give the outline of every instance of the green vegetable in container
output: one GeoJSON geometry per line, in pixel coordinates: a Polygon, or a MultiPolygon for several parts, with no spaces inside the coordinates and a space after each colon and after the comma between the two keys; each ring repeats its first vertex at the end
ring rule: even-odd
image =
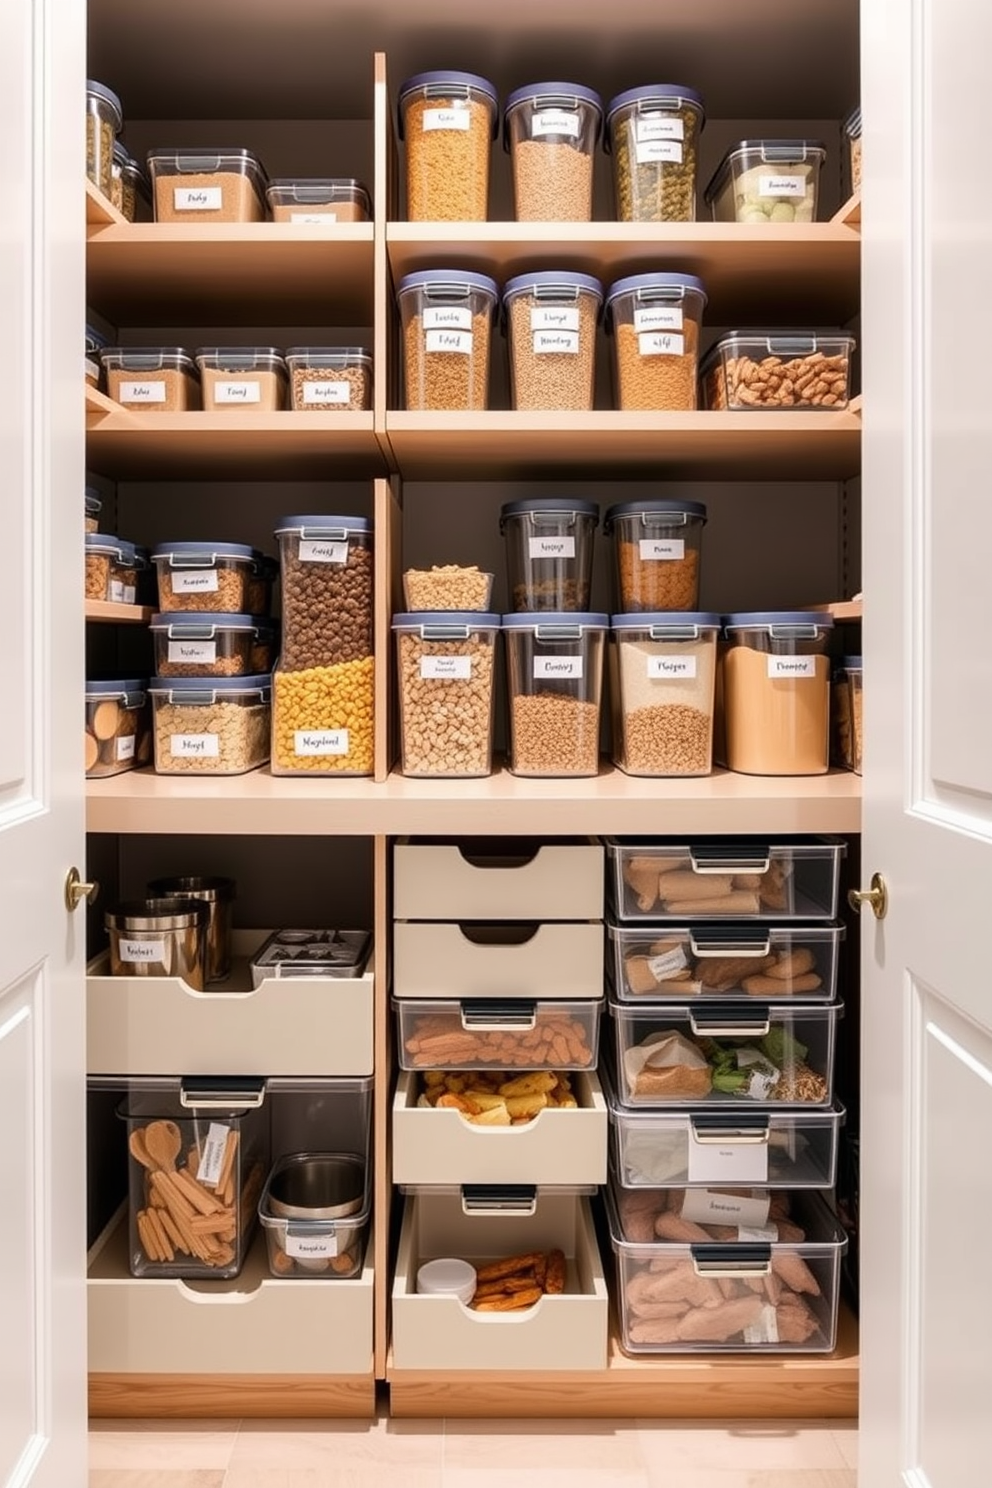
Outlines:
{"type": "Polygon", "coordinates": [[[804,1045],[784,1026],[776,1025],[761,1039],[758,1047],[772,1063],[780,1069],[785,1069],[805,1061],[809,1049],[804,1045]]]}

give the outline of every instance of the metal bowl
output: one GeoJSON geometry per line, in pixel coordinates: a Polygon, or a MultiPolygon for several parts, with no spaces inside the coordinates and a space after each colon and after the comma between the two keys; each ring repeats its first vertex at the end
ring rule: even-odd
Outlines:
{"type": "Polygon", "coordinates": [[[267,1206],[272,1215],[279,1218],[301,1220],[337,1220],[356,1214],[362,1209],[365,1195],[365,1165],[361,1158],[349,1155],[320,1153],[300,1153],[284,1158],[272,1172],[268,1185],[267,1206]]]}

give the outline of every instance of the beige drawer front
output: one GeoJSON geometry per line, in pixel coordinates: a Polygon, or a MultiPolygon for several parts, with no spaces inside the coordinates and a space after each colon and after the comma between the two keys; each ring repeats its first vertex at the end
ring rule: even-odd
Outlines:
{"type": "Polygon", "coordinates": [[[543,843],[529,854],[507,855],[514,843],[473,842],[455,843],[420,843],[400,838],[394,849],[394,914],[398,919],[493,920],[507,919],[566,920],[597,919],[603,915],[604,885],[604,849],[594,838],[572,843],[543,843]]]}
{"type": "Polygon", "coordinates": [[[605,1369],[607,1356],[608,1296],[588,1201],[574,1195],[540,1195],[535,1215],[465,1216],[459,1194],[407,1196],[392,1295],[392,1359],[396,1370],[572,1371],[605,1369]],[[480,1264],[519,1252],[562,1248],[569,1262],[565,1294],[544,1298],[522,1313],[475,1313],[454,1298],[416,1295],[416,1276],[420,1263],[439,1256],[457,1256],[480,1264]]]}
{"type": "Polygon", "coordinates": [[[472,940],[461,925],[454,923],[408,923],[397,921],[394,926],[393,953],[393,994],[399,998],[469,998],[592,999],[602,996],[604,984],[604,931],[602,923],[545,923],[537,925],[527,940],[513,942],[524,926],[471,926],[472,940]]]}
{"type": "Polygon", "coordinates": [[[571,1078],[579,1110],[543,1110],[526,1125],[500,1128],[471,1125],[456,1109],[417,1107],[417,1099],[422,1077],[413,1071],[401,1071],[393,1103],[393,1182],[401,1184],[601,1184],[606,1182],[608,1117],[602,1090],[595,1073],[576,1072],[571,1078]]]}
{"type": "Polygon", "coordinates": [[[247,957],[268,934],[257,930],[235,939],[235,961],[230,979],[200,993],[178,978],[110,977],[105,957],[91,966],[87,981],[87,1070],[90,1075],[263,1074],[270,1076],[367,1076],[373,1073],[373,963],[362,977],[349,979],[314,977],[267,979],[253,992],[247,957]]]}
{"type": "Polygon", "coordinates": [[[227,1281],[190,1282],[132,1278],[128,1271],[126,1220],[116,1226],[91,1261],[87,1280],[90,1373],[181,1374],[364,1374],[372,1371],[373,1325],[373,1240],[370,1233],[362,1275],[350,1281],[276,1279],[269,1274],[264,1236],[257,1234],[240,1277],[227,1281]]]}

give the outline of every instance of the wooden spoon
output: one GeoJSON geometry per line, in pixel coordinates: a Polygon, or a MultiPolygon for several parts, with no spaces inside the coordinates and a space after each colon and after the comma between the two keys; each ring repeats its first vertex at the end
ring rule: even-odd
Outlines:
{"type": "Polygon", "coordinates": [[[150,1123],[144,1130],[144,1142],[153,1166],[167,1172],[174,1172],[176,1168],[176,1159],[182,1149],[182,1136],[178,1127],[174,1122],[167,1120],[157,1120],[150,1123]]]}
{"type": "Polygon", "coordinates": [[[156,1166],[147,1150],[144,1137],[144,1129],[137,1128],[131,1132],[129,1139],[129,1149],[133,1157],[147,1169],[152,1169],[156,1166]]]}

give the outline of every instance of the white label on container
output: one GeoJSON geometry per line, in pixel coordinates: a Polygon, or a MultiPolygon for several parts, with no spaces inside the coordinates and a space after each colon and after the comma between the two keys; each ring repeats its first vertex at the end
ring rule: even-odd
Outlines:
{"type": "Polygon", "coordinates": [[[468,307],[446,306],[444,307],[424,307],[421,317],[424,330],[435,329],[471,330],[473,322],[472,312],[468,307]]]}
{"type": "Polygon", "coordinates": [[[218,758],[220,753],[219,736],[215,734],[173,734],[170,739],[170,752],[173,757],[182,758],[218,758]]]}
{"type": "Polygon", "coordinates": [[[469,131],[471,123],[471,115],[468,109],[443,108],[425,109],[422,115],[422,132],[429,132],[437,130],[454,130],[469,131]]]}
{"type": "Polygon", "coordinates": [[[219,211],[222,207],[222,187],[203,187],[174,187],[174,210],[197,211],[219,211]]]}
{"type": "Polygon", "coordinates": [[[767,659],[767,674],[770,679],[816,678],[816,656],[777,656],[769,655],[767,659]]]}
{"type": "Polygon", "coordinates": [[[124,602],[124,586],[120,580],[111,579],[109,583],[109,597],[112,602],[124,602]]]}
{"type": "Polygon", "coordinates": [[[420,675],[422,679],[448,679],[467,680],[471,678],[472,670],[472,660],[471,656],[443,655],[441,656],[422,656],[420,663],[420,675]]]}
{"type": "Polygon", "coordinates": [[[214,383],[212,392],[214,401],[221,404],[258,404],[261,400],[261,383],[256,380],[219,380],[214,383]]]}
{"type": "Polygon", "coordinates": [[[561,678],[578,680],[583,678],[583,660],[582,656],[568,657],[546,657],[538,656],[534,658],[533,675],[535,679],[548,679],[561,678]]]}
{"type": "Polygon", "coordinates": [[[778,1241],[779,1235],[778,1226],[773,1223],[760,1226],[744,1225],[738,1225],[738,1240],[743,1242],[764,1243],[774,1243],[778,1241]]]}
{"type": "Polygon", "coordinates": [[[690,1123],[689,1134],[688,1183],[747,1184],[762,1184],[768,1181],[768,1145],[763,1142],[735,1142],[732,1138],[718,1141],[698,1140],[690,1123]]]}
{"type": "Polygon", "coordinates": [[[123,761],[131,759],[135,756],[135,751],[136,735],[130,735],[118,737],[116,741],[116,757],[118,761],[123,761]]]}
{"type": "Polygon", "coordinates": [[[173,570],[170,575],[173,594],[200,592],[216,592],[219,588],[219,577],[217,569],[204,569],[202,570],[173,570]]]}
{"type": "Polygon", "coordinates": [[[217,659],[217,646],[214,640],[197,640],[181,641],[169,640],[168,645],[168,661],[175,664],[190,663],[214,663],[217,659]]]}
{"type": "Polygon", "coordinates": [[[670,140],[660,139],[643,142],[638,142],[635,146],[635,157],[637,165],[652,164],[664,164],[668,163],[679,164],[683,163],[683,147],[681,143],[670,140]]]}
{"type": "Polygon", "coordinates": [[[685,1189],[681,1213],[686,1221],[702,1225],[712,1224],[762,1227],[767,1224],[771,1201],[768,1195],[755,1195],[746,1197],[703,1189],[685,1189]]]}
{"type": "Polygon", "coordinates": [[[290,212],[290,224],[309,225],[321,225],[327,222],[337,222],[337,211],[329,210],[318,213],[314,212],[290,212]]]}
{"type": "Polygon", "coordinates": [[[446,353],[471,354],[473,349],[473,333],[469,331],[438,330],[428,330],[425,334],[425,349],[428,353],[435,352],[446,353]]]}
{"type": "Polygon", "coordinates": [[[305,405],[340,405],[349,403],[351,395],[351,386],[348,382],[336,381],[308,381],[303,384],[303,401],[305,405]]]}
{"type": "Polygon", "coordinates": [[[540,559],[574,559],[576,555],[574,536],[529,537],[528,544],[529,556],[531,560],[540,559]]]}
{"type": "Polygon", "coordinates": [[[580,312],[578,306],[532,306],[530,313],[530,329],[535,332],[549,330],[578,331],[580,327],[580,312]]]}
{"type": "Polygon", "coordinates": [[[300,539],[298,557],[300,562],[305,562],[343,565],[348,562],[349,552],[349,544],[347,540],[339,541],[316,539],[300,539]]]}
{"type": "Polygon", "coordinates": [[[682,331],[684,324],[684,312],[682,307],[670,306],[635,307],[633,318],[634,327],[637,332],[652,330],[669,330],[682,331]]]}
{"type": "Polygon", "coordinates": [[[164,939],[140,941],[122,938],[118,941],[118,955],[121,963],[136,964],[151,963],[164,965],[166,961],[166,949],[164,939]]]}
{"type": "Polygon", "coordinates": [[[200,1153],[197,1175],[197,1181],[208,1187],[216,1187],[221,1177],[230,1129],[226,1124],[211,1122],[200,1153]]]}
{"type": "Polygon", "coordinates": [[[150,380],[146,381],[126,381],[119,384],[118,401],[122,403],[143,404],[158,404],[166,402],[166,384],[164,380],[150,380]]]}
{"type": "Polygon", "coordinates": [[[642,561],[664,561],[683,560],[685,556],[685,539],[654,539],[639,539],[639,555],[642,561]]]}
{"type": "Polygon", "coordinates": [[[776,1308],[770,1304],[764,1306],[757,1320],[743,1330],[744,1342],[749,1345],[777,1344],[779,1339],[776,1308]]]}
{"type": "Polygon", "coordinates": [[[636,138],[638,142],[647,142],[657,140],[684,140],[684,121],[677,115],[658,113],[647,113],[639,116],[636,121],[636,138]]]}
{"type": "Polygon", "coordinates": [[[579,350],[579,331],[535,331],[533,335],[533,350],[535,354],[577,354],[579,350]]]}
{"type": "Polygon", "coordinates": [[[134,585],[125,585],[121,586],[122,591],[121,596],[122,602],[129,604],[135,603],[136,599],[136,589],[134,585]]]}
{"type": "Polygon", "coordinates": [[[684,336],[678,333],[656,332],[645,332],[638,335],[639,352],[642,356],[657,355],[681,356],[685,354],[684,349],[684,336]]]}
{"type": "Polygon", "coordinates": [[[327,730],[297,730],[294,734],[294,752],[297,757],[342,756],[349,754],[349,729],[329,729],[327,730]]]}
{"type": "Polygon", "coordinates": [[[697,676],[697,657],[693,655],[680,656],[672,655],[647,656],[647,674],[649,678],[659,680],[694,680],[697,676]]]}
{"type": "Polygon", "coordinates": [[[336,1232],[315,1235],[294,1231],[288,1227],[284,1236],[284,1247],[286,1255],[294,1259],[307,1260],[329,1259],[338,1256],[338,1238],[336,1232]]]}
{"type": "Polygon", "coordinates": [[[664,953],[648,959],[648,967],[656,981],[660,983],[668,980],[679,972],[687,968],[690,964],[683,947],[680,945],[664,953]]]}
{"type": "Polygon", "coordinates": [[[807,184],[805,175],[760,175],[759,180],[759,197],[768,197],[805,198],[807,184]]]}
{"type": "Polygon", "coordinates": [[[578,112],[573,110],[557,109],[546,109],[533,113],[531,120],[531,138],[540,138],[551,134],[565,135],[577,140],[580,133],[580,122],[578,112]]]}

